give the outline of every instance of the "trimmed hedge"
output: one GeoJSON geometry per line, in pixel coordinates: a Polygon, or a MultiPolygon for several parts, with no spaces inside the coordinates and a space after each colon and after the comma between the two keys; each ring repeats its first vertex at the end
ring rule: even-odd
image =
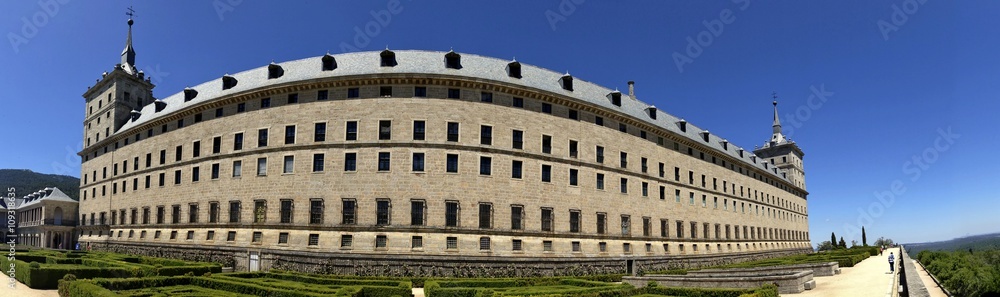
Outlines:
{"type": "MultiPolygon", "coordinates": [[[[102,278],[113,278],[136,277],[159,275],[181,275],[191,272],[201,275],[207,272],[220,273],[222,268],[216,264],[189,262],[184,262],[187,266],[156,267],[149,265],[117,261],[123,259],[141,263],[142,258],[125,256],[115,254],[95,253],[62,252],[43,250],[22,254],[17,254],[14,262],[15,278],[31,288],[40,289],[57,289],[59,285],[59,280],[70,273],[81,279],[102,278]],[[97,260],[93,257],[103,257],[97,260]]],[[[9,267],[11,263],[3,256],[0,260],[0,266],[9,267]]],[[[175,260],[172,264],[179,263],[175,260]]]]}

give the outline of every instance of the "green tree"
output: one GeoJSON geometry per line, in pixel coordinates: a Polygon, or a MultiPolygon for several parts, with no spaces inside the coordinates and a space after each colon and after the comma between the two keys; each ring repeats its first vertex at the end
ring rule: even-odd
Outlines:
{"type": "Polygon", "coordinates": [[[818,244],[817,245],[817,250],[820,251],[826,251],[833,250],[834,246],[833,245],[830,241],[824,241],[818,244]]]}
{"type": "Polygon", "coordinates": [[[847,248],[846,243],[843,237],[841,237],[838,244],[839,248],[845,249],[847,248]]]}
{"type": "Polygon", "coordinates": [[[837,242],[837,237],[836,237],[834,232],[831,232],[831,238],[830,242],[835,245],[836,245],[838,241],[837,242]]]}
{"type": "Polygon", "coordinates": [[[865,229],[863,225],[862,230],[862,242],[863,246],[868,247],[867,240],[865,229]]]}

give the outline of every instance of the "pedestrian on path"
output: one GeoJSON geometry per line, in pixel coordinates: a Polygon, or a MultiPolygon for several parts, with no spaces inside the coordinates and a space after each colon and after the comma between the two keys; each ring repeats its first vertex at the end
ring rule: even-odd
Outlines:
{"type": "Polygon", "coordinates": [[[889,257],[888,258],[889,263],[890,267],[890,273],[894,273],[894,254],[891,252],[889,257]]]}

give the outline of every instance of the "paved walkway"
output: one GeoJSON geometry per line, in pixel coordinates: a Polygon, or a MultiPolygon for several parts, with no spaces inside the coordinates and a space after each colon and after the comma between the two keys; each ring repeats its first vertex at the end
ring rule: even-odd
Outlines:
{"type": "Polygon", "coordinates": [[[0,279],[2,282],[0,289],[0,296],[34,297],[59,297],[57,290],[44,290],[32,289],[20,282],[17,282],[15,288],[9,288],[10,279],[5,270],[0,279]]]}
{"type": "MultiPolygon", "coordinates": [[[[892,296],[894,288],[893,284],[895,273],[890,274],[888,262],[888,251],[881,256],[870,257],[854,266],[841,268],[841,274],[833,276],[821,277],[815,277],[816,288],[797,294],[791,294],[797,297],[826,296],[892,296]]],[[[898,266],[896,272],[898,273],[898,266]]]]}
{"type": "Polygon", "coordinates": [[[916,260],[912,260],[917,270],[919,276],[925,287],[930,294],[930,297],[947,297],[942,288],[938,286],[930,276],[916,260]]]}

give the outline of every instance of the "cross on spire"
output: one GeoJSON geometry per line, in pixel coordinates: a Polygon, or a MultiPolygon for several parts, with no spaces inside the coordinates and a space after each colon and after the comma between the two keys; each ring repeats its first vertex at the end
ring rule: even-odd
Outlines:
{"type": "Polygon", "coordinates": [[[125,47],[121,55],[121,65],[128,71],[133,71],[135,66],[135,52],[132,46],[132,32],[131,28],[134,22],[133,22],[132,18],[134,15],[134,11],[131,6],[127,8],[126,16],[129,16],[127,23],[129,27],[125,47]]]}
{"type": "Polygon", "coordinates": [[[129,16],[129,19],[132,19],[134,15],[134,11],[132,7],[131,6],[126,9],[128,10],[125,14],[129,16]]]}

